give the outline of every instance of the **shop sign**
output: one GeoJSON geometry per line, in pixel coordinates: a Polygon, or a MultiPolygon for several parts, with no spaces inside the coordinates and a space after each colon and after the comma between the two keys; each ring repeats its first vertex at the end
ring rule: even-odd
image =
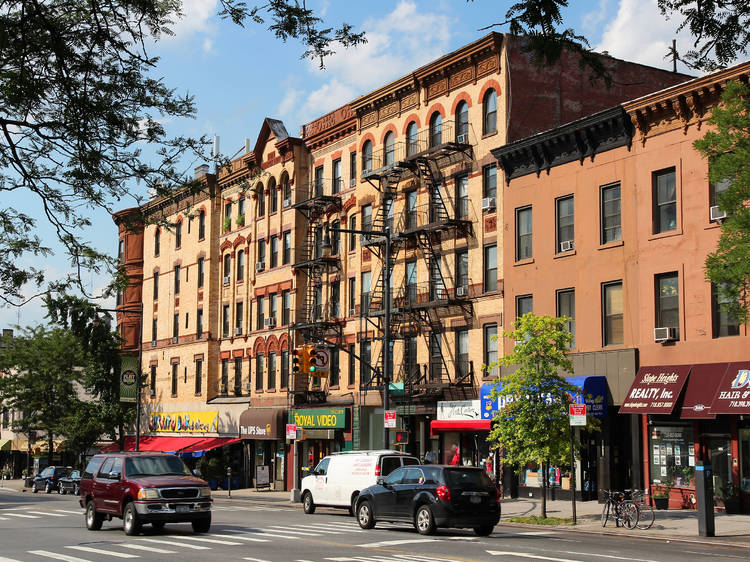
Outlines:
{"type": "Polygon", "coordinates": [[[191,412],[159,412],[150,414],[148,425],[149,431],[154,432],[202,433],[213,433],[217,432],[218,411],[195,411],[191,412]]]}
{"type": "Polygon", "coordinates": [[[441,401],[437,403],[437,419],[446,421],[457,420],[477,420],[481,419],[481,400],[466,400],[464,401],[441,401]]]}
{"type": "Polygon", "coordinates": [[[289,423],[293,423],[302,428],[346,429],[346,408],[322,408],[320,409],[302,409],[289,411],[289,423]]]}
{"type": "Polygon", "coordinates": [[[261,440],[270,439],[282,439],[284,434],[282,425],[283,419],[283,410],[274,408],[250,408],[241,413],[239,420],[239,429],[240,437],[244,439],[257,439],[261,440]]]}
{"type": "Polygon", "coordinates": [[[569,414],[570,426],[586,426],[586,404],[569,404],[569,414]]]}
{"type": "Polygon", "coordinates": [[[719,386],[711,406],[712,413],[717,414],[745,414],[750,413],[750,362],[742,363],[731,363],[728,368],[719,386]]]}
{"type": "Polygon", "coordinates": [[[671,414],[686,382],[692,366],[688,365],[673,366],[641,367],[620,409],[620,413],[641,414],[671,414]]]}

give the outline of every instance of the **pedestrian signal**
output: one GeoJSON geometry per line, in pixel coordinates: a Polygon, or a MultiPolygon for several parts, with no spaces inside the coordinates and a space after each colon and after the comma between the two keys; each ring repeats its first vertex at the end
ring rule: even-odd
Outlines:
{"type": "Polygon", "coordinates": [[[408,443],[408,431],[402,430],[395,430],[395,445],[404,445],[408,443]]]}

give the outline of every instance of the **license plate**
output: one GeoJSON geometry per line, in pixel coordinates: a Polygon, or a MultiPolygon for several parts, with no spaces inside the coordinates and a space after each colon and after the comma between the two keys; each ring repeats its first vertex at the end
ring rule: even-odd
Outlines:
{"type": "Polygon", "coordinates": [[[176,512],[178,513],[182,513],[189,512],[190,508],[190,506],[186,504],[177,504],[176,507],[176,512]]]}
{"type": "Polygon", "coordinates": [[[471,496],[470,498],[470,502],[474,504],[478,504],[481,503],[481,497],[479,496],[471,496]]]}

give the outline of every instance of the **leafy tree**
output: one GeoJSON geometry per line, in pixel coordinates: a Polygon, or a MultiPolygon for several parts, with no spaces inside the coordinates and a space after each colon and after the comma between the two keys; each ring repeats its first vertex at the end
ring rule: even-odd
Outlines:
{"type": "Polygon", "coordinates": [[[559,373],[563,371],[572,372],[572,365],[567,355],[572,336],[566,328],[568,317],[557,318],[527,313],[517,320],[513,331],[505,332],[502,336],[516,342],[513,351],[491,366],[518,367],[513,371],[498,377],[495,381],[503,384],[501,389],[497,385],[493,390],[493,398],[504,396],[507,403],[495,415],[496,421],[490,433],[490,440],[503,450],[505,462],[511,465],[522,467],[528,464],[540,464],[542,468],[542,490],[541,517],[546,518],[546,492],[549,465],[567,465],[569,461],[569,422],[568,415],[569,393],[581,392],[578,388],[567,382],[559,373]]]}
{"type": "Polygon", "coordinates": [[[739,82],[729,82],[721,96],[721,102],[714,107],[708,122],[713,126],[702,139],[695,141],[694,146],[709,162],[709,180],[715,185],[727,185],[727,190],[718,193],[717,201],[720,208],[728,215],[721,225],[721,234],[717,249],[708,255],[705,262],[707,279],[718,287],[723,306],[734,317],[746,323],[750,309],[750,209],[748,205],[750,198],[750,87],[739,82]]]}
{"type": "Polygon", "coordinates": [[[63,422],[78,402],[74,383],[79,379],[76,367],[81,365],[83,354],[79,343],[70,331],[57,328],[52,329],[41,327],[28,328],[18,335],[4,338],[0,353],[0,400],[5,407],[21,413],[22,417],[12,422],[12,430],[29,435],[29,431],[44,431],[49,442],[48,460],[52,465],[53,437],[62,435],[63,422]]]}

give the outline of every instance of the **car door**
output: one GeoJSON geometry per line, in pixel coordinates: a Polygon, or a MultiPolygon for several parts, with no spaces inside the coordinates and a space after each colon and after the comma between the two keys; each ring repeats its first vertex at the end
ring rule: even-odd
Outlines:
{"type": "Polygon", "coordinates": [[[381,518],[390,519],[396,517],[396,502],[398,487],[403,480],[405,473],[405,469],[399,468],[390,473],[384,480],[382,485],[377,485],[373,495],[375,503],[374,509],[376,518],[381,518]]]}
{"type": "Polygon", "coordinates": [[[401,483],[395,485],[396,493],[394,511],[394,515],[401,519],[412,520],[412,505],[414,497],[424,485],[425,477],[421,469],[413,467],[404,468],[405,475],[401,483]]]}
{"type": "Polygon", "coordinates": [[[125,485],[123,481],[123,459],[115,456],[106,481],[106,503],[108,512],[119,514],[121,507],[121,501],[124,495],[124,489],[125,485]]]}
{"type": "Polygon", "coordinates": [[[325,505],[329,503],[333,500],[332,493],[333,485],[328,485],[328,468],[330,461],[330,457],[326,457],[320,461],[314,470],[314,480],[312,490],[313,498],[316,504],[325,505]]]}

